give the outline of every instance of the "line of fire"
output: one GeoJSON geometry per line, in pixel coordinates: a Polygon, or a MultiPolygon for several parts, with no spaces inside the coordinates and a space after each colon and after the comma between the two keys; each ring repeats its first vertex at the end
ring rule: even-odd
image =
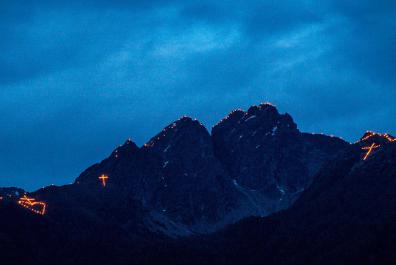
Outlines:
{"type": "MultiPolygon", "coordinates": [[[[389,142],[395,142],[396,140],[396,138],[388,134],[387,133],[383,134],[372,132],[367,132],[367,135],[359,141],[361,142],[369,140],[371,138],[376,137],[374,136],[386,139],[389,142]]],[[[367,151],[366,152],[363,157],[363,160],[367,160],[370,155],[372,154],[375,149],[377,149],[381,147],[381,144],[378,144],[374,142],[369,146],[367,146],[360,148],[365,151],[367,151]]]]}
{"type": "MultiPolygon", "coordinates": [[[[33,198],[31,198],[25,195],[18,200],[18,204],[27,209],[37,214],[44,215],[46,212],[46,203],[41,201],[37,201],[33,198]]],[[[358,142],[366,141],[375,136],[380,137],[385,139],[389,142],[395,142],[396,138],[391,136],[388,134],[381,134],[373,132],[367,132],[367,135],[358,142]]],[[[363,160],[367,160],[372,153],[377,149],[381,147],[381,145],[374,142],[371,145],[362,147],[362,150],[366,151],[363,156],[363,160]]],[[[105,174],[101,174],[98,178],[104,188],[110,177],[105,174]]],[[[118,158],[118,154],[117,155],[118,158]]]]}
{"type": "MultiPolygon", "coordinates": [[[[47,206],[45,202],[40,201],[36,201],[36,199],[29,197],[25,194],[23,197],[19,198],[18,203],[21,206],[33,212],[34,213],[41,215],[45,215],[47,206]]],[[[106,185],[106,183],[109,178],[106,174],[102,174],[99,178],[100,181],[104,188],[106,185]]],[[[1,196],[0,200],[4,199],[1,196]]]]}
{"type": "Polygon", "coordinates": [[[18,204],[25,208],[26,208],[33,212],[37,214],[44,215],[46,211],[46,203],[39,201],[37,201],[33,198],[28,197],[28,196],[25,195],[18,200],[18,204]]]}

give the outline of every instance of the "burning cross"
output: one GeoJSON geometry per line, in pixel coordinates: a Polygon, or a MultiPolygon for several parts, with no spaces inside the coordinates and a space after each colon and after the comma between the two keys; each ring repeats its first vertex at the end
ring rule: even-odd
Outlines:
{"type": "Polygon", "coordinates": [[[367,159],[374,149],[375,149],[380,147],[379,143],[378,145],[374,143],[373,142],[371,146],[363,147],[362,150],[367,150],[367,152],[364,157],[363,160],[367,160],[367,159]]]}
{"type": "Polygon", "coordinates": [[[32,205],[35,200],[34,198],[30,198],[25,195],[23,196],[25,197],[20,198],[20,201],[26,203],[30,205],[32,205]]]}
{"type": "Polygon", "coordinates": [[[18,202],[20,205],[28,209],[37,214],[44,215],[46,210],[46,203],[37,201],[36,202],[34,198],[30,198],[25,195],[23,196],[25,197],[20,198],[18,202]],[[41,207],[40,208],[38,211],[37,206],[41,207]],[[36,209],[35,207],[36,205],[36,209]]]}
{"type": "Polygon", "coordinates": [[[110,178],[106,175],[102,174],[99,178],[101,181],[104,188],[106,185],[106,181],[110,178]]]}

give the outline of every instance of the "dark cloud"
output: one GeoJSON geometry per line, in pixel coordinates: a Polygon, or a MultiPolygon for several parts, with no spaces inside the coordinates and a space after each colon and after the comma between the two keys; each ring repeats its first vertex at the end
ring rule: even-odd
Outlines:
{"type": "Polygon", "coordinates": [[[209,128],[231,110],[265,101],[273,101],[281,111],[292,113],[302,130],[335,134],[354,142],[366,129],[396,132],[393,118],[396,113],[396,49],[396,4],[389,1],[181,1],[38,1],[3,1],[0,8],[0,121],[3,126],[0,132],[0,166],[2,170],[0,185],[16,185],[31,189],[52,183],[59,184],[70,182],[86,167],[106,156],[117,145],[130,136],[141,145],[168,123],[185,114],[199,118],[209,128]]]}

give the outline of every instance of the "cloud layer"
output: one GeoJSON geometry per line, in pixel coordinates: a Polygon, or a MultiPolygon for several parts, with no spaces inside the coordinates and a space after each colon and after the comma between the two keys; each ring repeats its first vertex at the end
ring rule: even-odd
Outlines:
{"type": "Polygon", "coordinates": [[[0,148],[0,186],[14,185],[32,189],[45,185],[70,183],[81,170],[104,157],[117,145],[129,136],[140,145],[170,122],[185,114],[198,118],[209,128],[232,109],[268,101],[277,105],[281,111],[291,113],[301,130],[339,135],[353,142],[367,129],[396,133],[394,119],[396,112],[396,4],[391,1],[162,1],[59,1],[39,1],[5,1],[0,8],[0,109],[1,115],[0,148]]]}

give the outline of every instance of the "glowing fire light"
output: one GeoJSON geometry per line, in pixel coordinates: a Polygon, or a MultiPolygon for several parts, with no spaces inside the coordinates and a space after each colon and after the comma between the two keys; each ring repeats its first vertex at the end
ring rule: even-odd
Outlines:
{"type": "Polygon", "coordinates": [[[366,136],[359,141],[360,142],[365,141],[375,136],[378,136],[386,139],[390,142],[395,142],[396,140],[396,138],[393,137],[386,133],[384,134],[377,133],[369,131],[368,131],[366,136]]]}
{"type": "Polygon", "coordinates": [[[24,207],[37,214],[44,215],[46,211],[46,203],[39,201],[35,201],[35,199],[34,198],[30,198],[25,195],[18,200],[18,204],[24,207]],[[38,208],[40,209],[37,209],[38,208]]]}
{"type": "Polygon", "coordinates": [[[102,174],[99,178],[99,181],[100,179],[104,188],[106,185],[106,183],[109,178],[107,175],[102,174]]]}
{"type": "Polygon", "coordinates": [[[373,142],[371,146],[363,147],[362,146],[362,150],[367,150],[367,152],[364,157],[363,160],[367,160],[367,159],[374,149],[378,148],[380,147],[379,143],[378,145],[374,143],[373,142]]]}

